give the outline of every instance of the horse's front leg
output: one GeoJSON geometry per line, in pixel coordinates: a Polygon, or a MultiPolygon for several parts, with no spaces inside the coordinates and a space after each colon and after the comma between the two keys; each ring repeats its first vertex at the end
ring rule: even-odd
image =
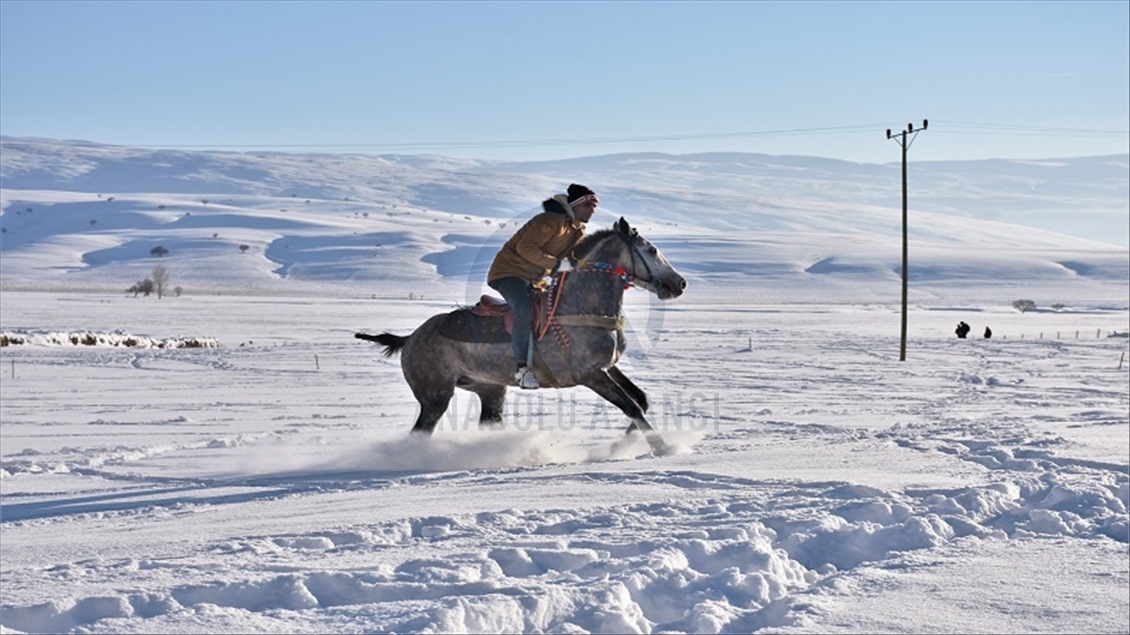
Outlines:
{"type": "MultiPolygon", "coordinates": [[[[596,370],[583,376],[579,383],[589,388],[606,400],[615,405],[631,419],[632,423],[628,431],[635,429],[642,432],[650,445],[653,453],[660,454],[666,453],[668,448],[660,436],[646,419],[644,409],[628,391],[610,376],[610,371],[596,370]]],[[[620,378],[624,376],[618,371],[620,378]]]]}
{"type": "Polygon", "coordinates": [[[480,397],[481,408],[479,428],[500,429],[503,422],[503,410],[507,387],[498,385],[477,385],[472,390],[480,397]]]}
{"type": "Polygon", "coordinates": [[[636,385],[628,378],[615,366],[608,368],[608,374],[613,381],[627,392],[640,406],[643,412],[647,412],[649,408],[649,403],[646,393],[636,385]]]}

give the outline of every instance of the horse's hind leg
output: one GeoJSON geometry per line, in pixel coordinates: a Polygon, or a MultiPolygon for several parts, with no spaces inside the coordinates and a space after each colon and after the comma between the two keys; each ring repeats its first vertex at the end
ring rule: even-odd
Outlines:
{"type": "Polygon", "coordinates": [[[415,395],[420,407],[419,413],[411,433],[416,434],[425,434],[430,435],[434,430],[435,426],[446,410],[454,393],[454,386],[441,390],[416,391],[415,395]]]}

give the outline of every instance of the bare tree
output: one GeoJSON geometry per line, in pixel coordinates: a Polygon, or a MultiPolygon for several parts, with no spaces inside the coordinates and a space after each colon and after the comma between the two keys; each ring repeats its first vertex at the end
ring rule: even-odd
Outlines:
{"type": "Polygon", "coordinates": [[[1013,302],[1012,306],[1016,309],[1023,313],[1035,309],[1037,305],[1034,301],[1027,299],[1021,299],[1013,302]]]}
{"type": "Polygon", "coordinates": [[[152,271],[152,277],[153,285],[159,299],[163,296],[164,291],[169,283],[169,272],[163,265],[157,264],[152,271]]]}
{"type": "Polygon", "coordinates": [[[150,250],[150,254],[158,257],[162,257],[168,254],[169,250],[162,246],[157,246],[150,250]]]}

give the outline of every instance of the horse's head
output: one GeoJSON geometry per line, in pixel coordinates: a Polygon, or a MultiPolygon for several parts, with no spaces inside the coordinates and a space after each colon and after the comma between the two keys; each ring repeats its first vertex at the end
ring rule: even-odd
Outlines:
{"type": "Polygon", "coordinates": [[[671,265],[657,248],[640,234],[622,217],[610,231],[606,230],[592,237],[595,243],[593,253],[585,256],[586,260],[605,260],[611,266],[625,274],[634,285],[647,289],[663,300],[675,298],[681,295],[686,288],[687,282],[671,265]]]}

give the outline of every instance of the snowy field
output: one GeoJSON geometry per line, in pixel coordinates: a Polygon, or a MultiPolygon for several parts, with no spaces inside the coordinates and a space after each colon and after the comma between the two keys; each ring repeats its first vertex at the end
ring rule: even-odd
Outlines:
{"type": "MultiPolygon", "coordinates": [[[[975,632],[1130,633],[1130,256],[1125,247],[1003,222],[928,212],[916,214],[906,361],[901,361],[897,223],[856,230],[833,225],[827,203],[809,199],[747,228],[748,210],[723,207],[733,190],[696,190],[717,205],[708,221],[629,212],[628,184],[665,210],[645,171],[602,200],[601,227],[624,212],[691,282],[684,297],[663,304],[639,289],[625,294],[630,349],[620,368],[651,396],[650,419],[677,452],[652,457],[643,441],[613,450],[628,421],[586,389],[509,391],[503,430],[479,430],[477,397],[459,391],[433,438],[409,437],[416,406],[396,360],[352,336],[359,331],[407,334],[426,318],[476,299],[496,244],[516,228],[514,210],[478,214],[441,203],[481,189],[443,191],[456,177],[428,168],[378,186],[354,164],[265,158],[253,180],[323,179],[351,170],[372,192],[308,192],[310,199],[232,191],[216,159],[200,153],[197,176],[164,189],[142,178],[150,160],[112,170],[79,147],[33,160],[5,149],[0,288],[0,454],[0,631],[13,633],[334,632],[975,632]],[[182,293],[138,298],[123,290],[158,264],[167,265],[182,293]],[[114,176],[115,188],[90,186],[97,173],[114,176]],[[969,340],[953,335],[960,319],[973,326],[969,340]],[[1011,304],[1024,297],[1039,308],[1021,314],[1011,304]]],[[[1125,200],[1124,181],[1090,203],[1098,220],[1125,200]]],[[[480,177],[516,193],[531,184],[499,173],[480,177]]],[[[851,209],[857,222],[890,213],[860,205],[851,209]]],[[[683,192],[670,172],[660,188],[683,192]]]]}
{"type": "Polygon", "coordinates": [[[219,348],[182,349],[30,344],[3,348],[3,626],[8,630],[107,632],[654,632],[1126,632],[1128,617],[1128,362],[1119,367],[1128,339],[1107,335],[1128,322],[1125,310],[993,316],[998,338],[957,340],[950,311],[915,311],[907,361],[898,363],[898,307],[711,305],[677,301],[664,311],[663,334],[645,357],[630,355],[624,370],[651,394],[653,421],[681,453],[651,458],[644,443],[617,457],[609,449],[627,422],[585,389],[511,392],[505,430],[477,430],[477,397],[461,392],[432,440],[408,437],[415,405],[395,362],[351,337],[354,328],[409,330],[428,315],[449,309],[439,302],[190,297],[146,302],[118,296],[5,293],[4,323],[55,332],[73,328],[77,314],[90,331],[216,338],[219,348]]]}

